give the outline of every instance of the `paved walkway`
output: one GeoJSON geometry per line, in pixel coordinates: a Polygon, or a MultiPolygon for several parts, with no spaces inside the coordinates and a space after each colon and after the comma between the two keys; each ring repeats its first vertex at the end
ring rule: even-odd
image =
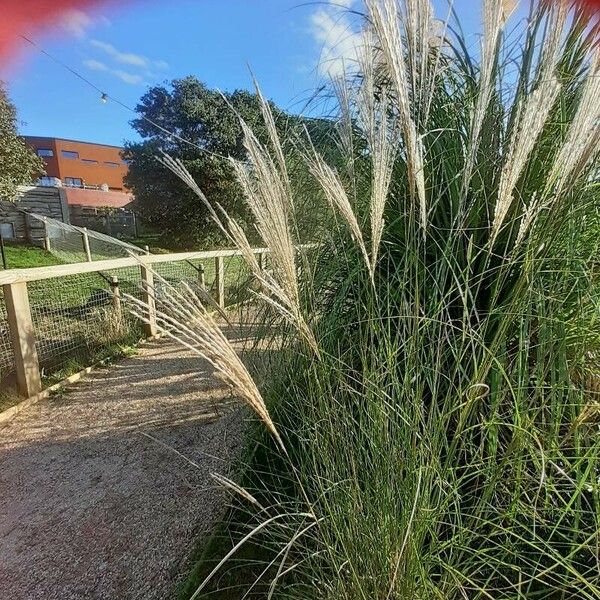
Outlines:
{"type": "Polygon", "coordinates": [[[0,427],[0,598],[14,600],[65,600],[76,599],[147,600],[172,598],[195,544],[222,513],[224,500],[209,476],[211,472],[227,473],[240,448],[243,416],[226,387],[213,379],[210,366],[167,340],[148,343],[138,355],[92,374],[64,394],[43,401],[20,412],[13,420],[0,427]],[[173,448],[196,463],[196,468],[177,454],[173,448]]]}

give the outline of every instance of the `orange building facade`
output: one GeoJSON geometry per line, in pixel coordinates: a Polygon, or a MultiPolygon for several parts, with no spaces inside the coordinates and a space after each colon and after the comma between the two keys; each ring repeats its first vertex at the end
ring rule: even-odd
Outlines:
{"type": "Polygon", "coordinates": [[[128,169],[127,163],[121,158],[122,147],[118,147],[65,139],[44,137],[23,136],[24,141],[45,161],[46,176],[39,181],[43,185],[56,185],[58,178],[64,187],[95,189],[118,192],[128,192],[123,182],[128,169]]]}

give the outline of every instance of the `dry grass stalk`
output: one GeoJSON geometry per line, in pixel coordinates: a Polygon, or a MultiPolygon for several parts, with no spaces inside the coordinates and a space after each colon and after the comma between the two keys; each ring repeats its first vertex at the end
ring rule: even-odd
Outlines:
{"type": "MultiPolygon", "coordinates": [[[[404,48],[400,28],[400,16],[396,0],[367,0],[366,4],[380,45],[387,69],[395,90],[400,122],[400,127],[403,134],[405,149],[410,193],[412,198],[417,199],[421,225],[425,230],[427,223],[427,211],[423,162],[423,148],[412,113],[409,92],[411,87],[404,55],[404,48]]],[[[420,34],[415,31],[412,35],[416,38],[420,34]]],[[[408,25],[416,26],[414,22],[408,25]]]]}
{"type": "Polygon", "coordinates": [[[313,151],[311,156],[306,156],[306,161],[310,170],[322,189],[329,203],[344,219],[348,225],[353,237],[359,248],[363,256],[372,278],[373,274],[372,267],[361,230],[347,194],[337,172],[331,167],[326,162],[313,146],[313,151]]]}
{"type": "Polygon", "coordinates": [[[569,128],[565,142],[563,143],[554,163],[549,176],[549,186],[556,186],[554,193],[558,195],[571,182],[575,181],[579,175],[597,154],[600,148],[600,49],[596,48],[593,56],[591,65],[576,113],[569,128]]]}
{"type": "Polygon", "coordinates": [[[361,126],[365,134],[372,164],[372,174],[370,208],[371,236],[371,273],[374,273],[384,226],[383,216],[391,182],[393,167],[398,147],[398,137],[394,126],[389,117],[389,106],[386,94],[384,89],[380,101],[376,101],[375,78],[375,51],[372,39],[370,35],[366,40],[360,60],[360,64],[363,80],[357,96],[357,107],[361,126]]]}
{"type": "Polygon", "coordinates": [[[231,160],[236,176],[242,187],[246,200],[255,219],[258,232],[271,251],[271,261],[275,277],[261,270],[245,234],[236,222],[218,205],[223,217],[218,215],[182,162],[165,155],[158,159],[191,188],[208,208],[213,219],[230,240],[240,249],[253,274],[266,292],[257,296],[275,309],[279,314],[296,328],[317,355],[318,349],[313,333],[304,318],[300,308],[295,259],[295,250],[289,226],[290,213],[293,208],[287,173],[280,173],[276,167],[285,168],[284,156],[268,103],[260,95],[261,109],[266,120],[271,142],[279,156],[276,164],[245,122],[240,119],[252,168],[240,161],[231,160]]]}
{"type": "Polygon", "coordinates": [[[542,81],[538,87],[530,94],[524,98],[522,103],[519,107],[513,130],[506,153],[506,157],[500,180],[498,197],[496,202],[491,233],[491,245],[495,242],[507,215],[513,200],[513,191],[544,126],[558,94],[560,86],[556,78],[551,78],[542,81]]]}
{"type": "MultiPolygon", "coordinates": [[[[215,368],[217,377],[229,385],[256,413],[283,448],[282,441],[259,391],[250,374],[235,350],[214,319],[189,285],[184,284],[185,293],[181,292],[155,272],[155,281],[160,282],[163,289],[159,298],[152,289],[152,294],[156,304],[156,318],[158,330],[176,341],[210,363],[215,368]]],[[[126,293],[123,297],[132,304],[131,313],[144,322],[148,322],[146,315],[149,308],[148,304],[126,293]]]]}
{"type": "Polygon", "coordinates": [[[299,302],[295,257],[295,250],[289,223],[293,206],[293,202],[288,189],[288,185],[274,163],[266,149],[262,146],[246,123],[241,121],[249,164],[231,159],[236,177],[241,185],[247,203],[254,218],[257,231],[271,252],[272,265],[277,278],[292,304],[297,306],[299,302]]]}
{"type": "Polygon", "coordinates": [[[245,489],[230,479],[222,475],[215,473],[211,473],[211,477],[222,487],[243,498],[263,510],[263,508],[256,498],[245,489]]]}
{"type": "Polygon", "coordinates": [[[481,48],[479,87],[478,93],[471,121],[470,139],[466,157],[463,179],[463,198],[466,194],[470,183],[478,152],[481,131],[494,88],[494,75],[497,57],[497,49],[503,27],[510,13],[511,6],[505,4],[504,0],[483,0],[483,27],[484,31],[481,48]]]}
{"type": "Polygon", "coordinates": [[[316,355],[319,354],[318,346],[313,333],[303,316],[298,303],[294,303],[285,290],[271,274],[261,268],[242,228],[232,219],[227,216],[227,224],[230,235],[236,246],[241,252],[253,275],[266,293],[260,293],[256,296],[272,307],[287,321],[294,326],[316,355]]]}

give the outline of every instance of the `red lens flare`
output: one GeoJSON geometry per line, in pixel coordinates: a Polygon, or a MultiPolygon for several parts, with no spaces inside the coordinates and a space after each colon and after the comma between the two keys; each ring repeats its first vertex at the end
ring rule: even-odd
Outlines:
{"type": "Polygon", "coordinates": [[[2,0],[2,15],[0,19],[0,66],[5,66],[14,59],[15,55],[22,46],[20,35],[31,34],[45,27],[62,23],[65,29],[74,33],[84,27],[89,19],[88,12],[93,10],[97,7],[107,4],[107,0],[2,0]]]}

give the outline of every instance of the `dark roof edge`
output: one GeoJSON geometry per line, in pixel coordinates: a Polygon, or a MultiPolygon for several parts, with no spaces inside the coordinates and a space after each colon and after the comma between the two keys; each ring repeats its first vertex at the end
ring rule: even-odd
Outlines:
{"type": "Polygon", "coordinates": [[[104,144],[93,142],[64,138],[47,136],[23,135],[19,136],[23,139],[31,139],[54,140],[68,142],[72,142],[104,147],[115,148],[123,150],[125,148],[122,146],[108,144],[104,144]]]}

